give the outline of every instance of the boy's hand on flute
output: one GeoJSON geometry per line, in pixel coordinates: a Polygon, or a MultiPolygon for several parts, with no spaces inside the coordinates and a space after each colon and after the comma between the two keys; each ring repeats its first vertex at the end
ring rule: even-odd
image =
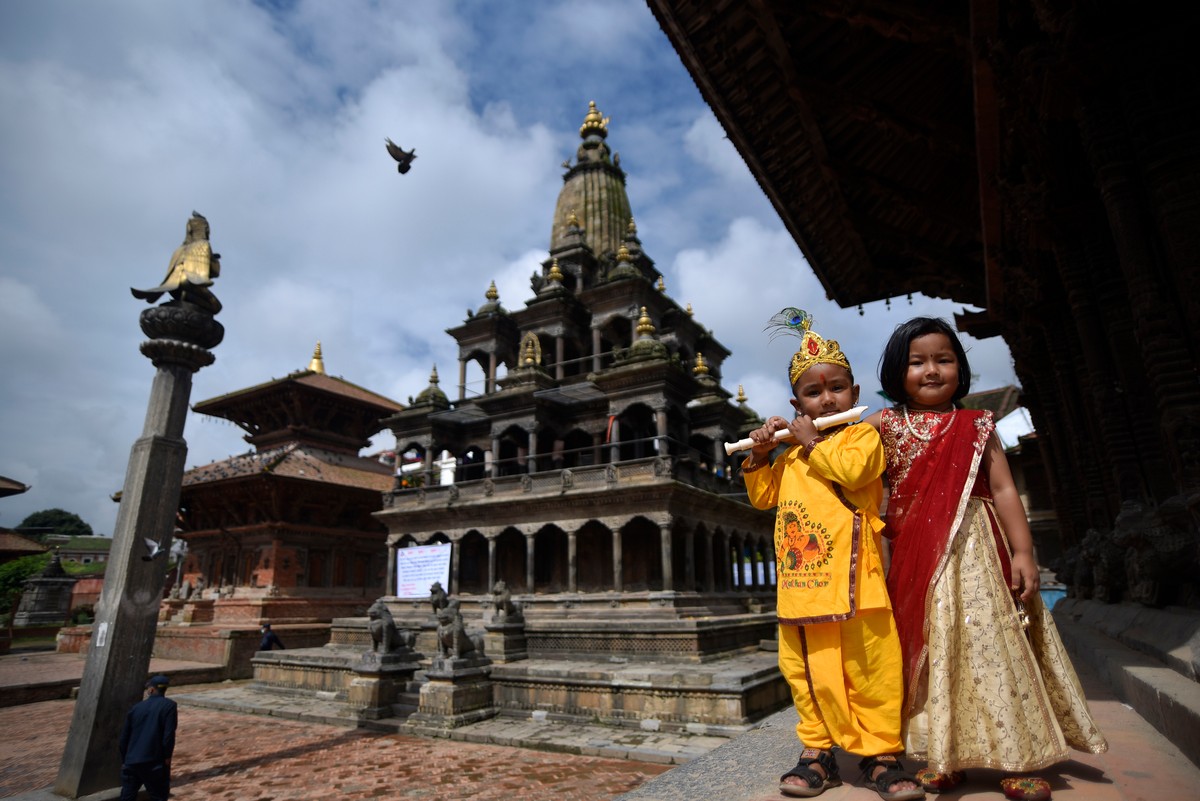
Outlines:
{"type": "Polygon", "coordinates": [[[805,446],[818,436],[819,432],[814,423],[812,418],[802,412],[798,412],[796,417],[791,421],[787,423],[787,427],[798,445],[805,446]]]}
{"type": "Polygon", "coordinates": [[[758,466],[768,461],[771,453],[778,444],[774,438],[777,431],[788,428],[788,423],[784,418],[777,416],[771,416],[763,426],[750,432],[748,436],[753,441],[749,466],[758,466]]]}

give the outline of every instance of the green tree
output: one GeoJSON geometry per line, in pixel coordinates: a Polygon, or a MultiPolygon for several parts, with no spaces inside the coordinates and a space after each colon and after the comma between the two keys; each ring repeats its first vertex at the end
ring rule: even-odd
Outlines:
{"type": "Polygon", "coordinates": [[[75,514],[58,508],[54,508],[36,512],[29,515],[16,527],[17,531],[40,540],[44,539],[46,535],[55,534],[70,536],[89,536],[93,535],[92,527],[75,514]]]}
{"type": "Polygon", "coordinates": [[[25,581],[29,578],[38,574],[48,565],[51,559],[51,553],[46,553],[29,555],[0,565],[0,614],[6,614],[16,607],[19,602],[25,581]]]}

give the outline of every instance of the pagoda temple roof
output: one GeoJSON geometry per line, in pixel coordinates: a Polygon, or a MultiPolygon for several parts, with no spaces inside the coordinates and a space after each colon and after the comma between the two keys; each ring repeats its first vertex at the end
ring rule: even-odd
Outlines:
{"type": "Polygon", "coordinates": [[[376,460],[294,443],[276,448],[246,453],[189,470],[183,476],[184,487],[254,476],[269,475],[334,485],[381,491],[390,490],[392,483],[392,469],[376,460]]]}
{"type": "Polygon", "coordinates": [[[311,370],[299,370],[286,376],[199,402],[192,407],[195,412],[223,417],[222,411],[232,408],[245,400],[273,393],[290,386],[297,386],[337,396],[376,408],[387,415],[404,409],[402,404],[338,377],[331,376],[311,370]]]}
{"type": "Polygon", "coordinates": [[[0,497],[21,494],[29,490],[30,486],[6,477],[0,475],[0,497]]]}

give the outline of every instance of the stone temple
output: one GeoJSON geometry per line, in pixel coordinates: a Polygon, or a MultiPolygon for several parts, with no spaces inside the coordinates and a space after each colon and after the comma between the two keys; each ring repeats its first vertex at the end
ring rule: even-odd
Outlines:
{"type": "Polygon", "coordinates": [[[444,713],[425,716],[436,728],[494,714],[681,728],[703,724],[708,731],[739,731],[788,701],[771,650],[775,632],[772,515],[749,507],[734,460],[723,447],[762,423],[756,414],[721,385],[721,365],[730,352],[672,297],[638,237],[619,157],[608,145],[608,123],[593,103],[583,123],[576,158],[567,164],[551,227],[549,255],[531,277],[531,296],[518,311],[504,308],[493,283],[479,307],[446,332],[458,342],[458,381],[451,400],[434,369],[427,388],[383,422],[396,436],[396,474],[374,517],[386,526],[387,590],[381,601],[397,628],[416,635],[401,662],[411,663],[392,689],[379,690],[380,670],[354,662],[372,644],[364,618],[335,618],[326,648],[259,653],[254,658],[256,680],[265,690],[332,693],[370,711],[370,719],[399,717],[432,704],[421,670],[440,647],[428,599],[396,596],[396,562],[402,548],[451,543],[449,587],[468,630],[484,629],[490,691],[436,658],[428,675],[444,683],[444,713]],[[505,583],[523,622],[497,624],[493,588],[505,583]],[[440,466],[444,452],[454,456],[453,478],[440,466]]]}

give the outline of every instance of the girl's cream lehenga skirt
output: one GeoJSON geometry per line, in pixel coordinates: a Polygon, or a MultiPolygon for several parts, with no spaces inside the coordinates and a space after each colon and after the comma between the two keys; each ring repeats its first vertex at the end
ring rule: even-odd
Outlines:
{"type": "Polygon", "coordinates": [[[1092,720],[1079,682],[1052,619],[1036,595],[1026,607],[1030,623],[1027,633],[1016,616],[1010,589],[1005,586],[986,501],[972,498],[932,595],[927,630],[926,694],[917,698],[917,713],[906,722],[904,737],[910,757],[927,760],[930,769],[945,772],[978,766],[1013,772],[1033,771],[1069,758],[1068,746],[1097,754],[1107,750],[1107,743],[1092,720]]]}

